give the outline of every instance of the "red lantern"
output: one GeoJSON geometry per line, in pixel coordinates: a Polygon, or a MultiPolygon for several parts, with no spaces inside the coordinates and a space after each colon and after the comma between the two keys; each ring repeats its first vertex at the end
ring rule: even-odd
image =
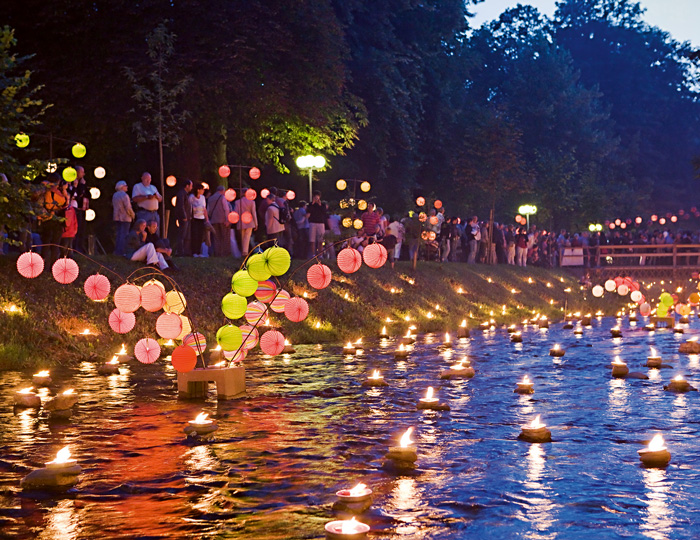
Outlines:
{"type": "Polygon", "coordinates": [[[149,283],[144,286],[141,290],[141,305],[146,311],[153,312],[159,311],[165,305],[166,299],[166,294],[164,288],[160,285],[149,283]]]}
{"type": "Polygon", "coordinates": [[[19,257],[16,263],[17,270],[24,278],[34,278],[41,274],[44,268],[44,262],[41,256],[33,252],[26,252],[19,257]]]}
{"type": "Polygon", "coordinates": [[[190,347],[181,344],[172,351],[171,360],[173,367],[179,372],[185,373],[191,371],[195,368],[197,360],[197,356],[194,350],[190,347]]]}
{"type": "Polygon", "coordinates": [[[117,288],[114,294],[114,303],[119,310],[125,313],[133,313],[141,306],[141,289],[135,285],[126,283],[117,288]]]}
{"type": "Polygon", "coordinates": [[[66,257],[57,260],[53,265],[52,270],[53,275],[57,282],[64,284],[72,283],[78,276],[79,272],[79,268],[76,262],[72,259],[66,257]]]}
{"type": "Polygon", "coordinates": [[[236,192],[234,189],[230,188],[225,191],[224,196],[227,201],[231,202],[235,200],[236,196],[236,192]]]}
{"type": "Polygon", "coordinates": [[[362,256],[356,249],[347,247],[343,249],[338,253],[337,262],[340,269],[345,273],[354,273],[361,267],[362,261],[362,256]]]}
{"type": "Polygon", "coordinates": [[[87,279],[84,285],[84,289],[87,296],[94,301],[101,301],[106,299],[111,289],[110,283],[107,277],[99,274],[95,274],[87,278],[87,279]]]}
{"type": "Polygon", "coordinates": [[[163,313],[158,318],[156,322],[156,331],[161,338],[168,339],[177,339],[182,332],[183,328],[182,321],[179,315],[172,313],[163,313]]]}
{"type": "Polygon", "coordinates": [[[260,339],[260,346],[263,352],[268,355],[273,356],[280,354],[284,348],[284,338],[283,334],[275,330],[270,330],[265,332],[260,339]]]}
{"type": "Polygon", "coordinates": [[[117,308],[112,311],[109,316],[109,324],[112,330],[120,334],[124,334],[127,333],[133,329],[135,324],[135,315],[132,313],[124,313],[117,308]]]}
{"type": "Polygon", "coordinates": [[[260,196],[264,199],[266,199],[270,193],[270,192],[267,188],[263,188],[260,192],[260,196]]]}
{"type": "Polygon", "coordinates": [[[420,207],[424,206],[425,204],[425,198],[423,197],[418,197],[416,200],[416,205],[420,207]]]}
{"type": "Polygon", "coordinates": [[[251,223],[253,218],[251,213],[247,211],[241,215],[241,220],[243,224],[249,224],[251,223]]]}
{"type": "Polygon", "coordinates": [[[261,171],[256,167],[252,167],[249,171],[249,175],[251,179],[255,180],[261,177],[261,171]]]}
{"type": "Polygon", "coordinates": [[[160,357],[161,349],[157,341],[151,338],[143,338],[137,342],[134,348],[134,354],[139,361],[145,364],[150,364],[155,362],[160,357]]]}
{"type": "Polygon", "coordinates": [[[255,190],[250,188],[248,189],[247,189],[245,193],[245,197],[249,200],[255,200],[257,196],[257,194],[255,190]]]}
{"type": "Polygon", "coordinates": [[[240,217],[238,213],[234,211],[233,211],[228,214],[228,219],[229,223],[234,224],[238,223],[240,217]]]}
{"type": "Polygon", "coordinates": [[[296,195],[294,191],[291,190],[286,193],[286,198],[291,201],[292,200],[294,200],[296,195]]]}
{"type": "Polygon", "coordinates": [[[365,264],[371,268],[378,268],[384,265],[387,260],[388,256],[387,250],[383,245],[376,243],[366,246],[363,252],[363,257],[365,264]]]}
{"type": "Polygon", "coordinates": [[[324,289],[330,284],[332,276],[330,268],[324,264],[318,263],[310,267],[307,272],[307,280],[310,285],[311,286],[316,289],[324,289]]]}
{"type": "Polygon", "coordinates": [[[437,225],[438,223],[438,217],[436,216],[430,216],[429,221],[430,224],[433,225],[437,225]]]}
{"type": "Polygon", "coordinates": [[[437,210],[438,209],[442,208],[443,204],[441,200],[437,200],[434,202],[434,206],[437,210]]]}
{"type": "Polygon", "coordinates": [[[293,322],[301,322],[307,317],[309,310],[308,303],[303,298],[295,297],[287,301],[284,312],[286,317],[293,322]]]}
{"type": "Polygon", "coordinates": [[[230,168],[226,165],[221,165],[223,166],[220,166],[218,171],[220,176],[223,178],[227,178],[230,176],[231,172],[230,168]]]}

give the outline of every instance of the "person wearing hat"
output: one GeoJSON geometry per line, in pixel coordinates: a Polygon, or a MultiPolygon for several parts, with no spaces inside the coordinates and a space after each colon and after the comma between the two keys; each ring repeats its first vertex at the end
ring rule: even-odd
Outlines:
{"type": "Polygon", "coordinates": [[[130,198],[127,192],[127,183],[123,181],[118,181],[115,186],[115,192],[112,198],[113,214],[113,221],[115,222],[116,238],[114,255],[125,256],[126,246],[126,240],[130,227],[131,223],[135,217],[130,198]]]}

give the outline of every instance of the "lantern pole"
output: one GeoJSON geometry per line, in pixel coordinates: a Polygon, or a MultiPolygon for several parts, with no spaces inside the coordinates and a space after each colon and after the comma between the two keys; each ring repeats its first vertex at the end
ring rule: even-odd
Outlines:
{"type": "Polygon", "coordinates": [[[312,177],[314,168],[309,168],[309,201],[313,200],[312,177]]]}

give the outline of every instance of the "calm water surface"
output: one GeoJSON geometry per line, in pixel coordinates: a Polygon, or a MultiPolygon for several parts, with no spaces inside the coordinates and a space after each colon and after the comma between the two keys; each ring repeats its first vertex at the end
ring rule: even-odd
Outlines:
{"type": "Polygon", "coordinates": [[[31,380],[31,373],[0,372],[0,537],[72,540],[82,538],[185,538],[286,539],[323,538],[323,524],[331,519],[335,491],[364,482],[375,490],[373,508],[359,519],[372,525],[373,537],[412,539],[613,539],[624,538],[681,539],[700,538],[700,453],[698,392],[675,396],[661,387],[679,371],[700,387],[700,357],[677,354],[678,344],[699,331],[696,320],[682,337],[667,330],[650,333],[624,322],[622,340],[608,337],[615,320],[603,319],[579,337],[555,324],[549,330],[525,329],[522,344],[511,344],[504,328],[457,342],[451,352],[439,350],[440,336],[420,336],[408,361],[393,360],[394,340],[367,345],[364,355],[346,358],[339,347],[301,347],[291,356],[247,360],[247,398],[217,403],[213,390],[205,403],[176,400],[175,373],[164,361],[148,366],[132,361],[116,376],[100,377],[92,363],[53,372],[54,383],[42,392],[45,397],[72,386],[82,397],[71,421],[50,424],[44,411],[13,411],[11,393],[31,380]],[[79,485],[64,496],[19,491],[19,482],[25,474],[49,460],[67,443],[84,469],[79,485]],[[411,475],[397,475],[381,468],[385,451],[411,425],[419,452],[418,469],[411,475]],[[662,432],[673,457],[667,470],[641,468],[636,453],[655,432],[662,432]],[[203,409],[218,418],[220,428],[213,441],[202,445],[185,438],[182,428],[203,409]],[[530,444],[516,440],[521,426],[539,414],[551,429],[554,443],[530,444]],[[438,372],[468,354],[478,374],[469,381],[439,381],[438,372]],[[616,354],[627,361],[632,371],[649,372],[650,380],[612,380],[607,366],[616,354]],[[416,411],[416,402],[430,384],[451,407],[451,412],[416,411]],[[642,366],[653,344],[674,369],[648,370],[642,366]],[[359,385],[374,367],[380,369],[391,386],[366,390],[359,385]],[[526,373],[535,381],[533,396],[514,395],[515,383],[526,373]],[[567,351],[561,360],[548,357],[548,349],[558,341],[567,351]]]}

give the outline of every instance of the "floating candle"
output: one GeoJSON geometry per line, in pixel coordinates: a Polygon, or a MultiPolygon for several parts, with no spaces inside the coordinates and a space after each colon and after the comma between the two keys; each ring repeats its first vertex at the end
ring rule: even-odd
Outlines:
{"type": "Polygon", "coordinates": [[[41,398],[33,391],[33,387],[27,387],[15,392],[14,398],[15,404],[20,407],[35,408],[41,407],[41,398]]]}
{"type": "Polygon", "coordinates": [[[46,467],[50,469],[55,469],[68,468],[72,467],[77,464],[77,460],[71,458],[71,454],[68,445],[57,452],[55,459],[49,462],[45,463],[46,467]]]}
{"type": "Polygon", "coordinates": [[[79,474],[82,472],[82,468],[78,465],[76,460],[71,458],[69,447],[63,447],[57,454],[55,459],[45,464],[45,468],[38,469],[33,471],[21,480],[21,487],[25,489],[34,489],[57,488],[66,489],[71,487],[77,483],[79,474]]]}
{"type": "Polygon", "coordinates": [[[538,415],[529,425],[522,426],[519,438],[527,441],[536,443],[547,442],[551,442],[551,433],[544,423],[540,422],[540,415],[538,415]]]}
{"type": "Polygon", "coordinates": [[[451,348],[452,346],[451,338],[449,333],[446,333],[442,345],[445,348],[451,348]]]}
{"type": "Polygon", "coordinates": [[[620,328],[621,327],[614,327],[610,329],[611,337],[615,338],[619,338],[622,337],[622,332],[620,328]]]}
{"type": "Polygon", "coordinates": [[[383,326],[381,331],[380,334],[380,338],[388,338],[389,336],[386,326],[383,326]]]}
{"type": "Polygon", "coordinates": [[[555,344],[550,350],[549,352],[550,356],[555,357],[562,357],[565,355],[565,351],[561,348],[559,344],[555,344]]]}
{"type": "Polygon", "coordinates": [[[188,425],[183,430],[189,435],[202,437],[209,435],[217,430],[218,426],[216,422],[208,418],[208,413],[203,412],[198,414],[196,418],[193,420],[188,421],[188,425]]]}
{"type": "Polygon", "coordinates": [[[350,489],[345,489],[337,491],[336,494],[341,501],[347,503],[353,503],[366,501],[372,496],[373,491],[363,483],[358,483],[356,486],[350,489]]]}
{"type": "Polygon", "coordinates": [[[662,365],[662,360],[661,356],[657,354],[656,348],[651,347],[651,353],[647,360],[647,367],[654,368],[658,368],[662,365]]]}
{"type": "Polygon", "coordinates": [[[638,450],[639,457],[645,467],[650,467],[663,468],[667,466],[671,458],[671,454],[665,446],[664,440],[661,434],[656,434],[645,449],[638,450]]]}
{"type": "Polygon", "coordinates": [[[419,399],[417,406],[418,409],[423,410],[428,409],[441,411],[450,410],[449,405],[439,402],[438,398],[434,397],[434,391],[433,387],[428,387],[425,397],[419,399]]]}
{"type": "Polygon", "coordinates": [[[417,458],[417,450],[412,444],[411,435],[413,431],[413,427],[409,427],[403,435],[400,440],[399,446],[390,447],[386,457],[398,463],[399,466],[411,464],[415,462],[417,458]]]}
{"type": "Polygon", "coordinates": [[[450,366],[449,370],[440,373],[440,379],[446,379],[469,378],[474,377],[475,371],[473,367],[471,367],[469,360],[465,357],[459,362],[450,366]]]}
{"type": "Polygon", "coordinates": [[[534,393],[533,383],[526,374],[521,381],[516,383],[517,387],[513,392],[520,394],[530,394],[534,393]]]}
{"type": "Polygon", "coordinates": [[[405,347],[403,342],[399,345],[398,349],[396,349],[394,353],[394,357],[400,359],[405,358],[408,356],[409,352],[407,348],[405,347]]]}
{"type": "Polygon", "coordinates": [[[325,528],[327,540],[359,540],[367,538],[367,534],[370,529],[369,525],[359,522],[353,517],[351,520],[337,520],[326,523],[325,528]]]}
{"type": "Polygon", "coordinates": [[[522,333],[519,331],[511,334],[510,340],[514,343],[518,343],[522,342],[522,333]]]}
{"type": "Polygon", "coordinates": [[[283,351],[282,349],[282,354],[292,354],[296,352],[295,348],[293,346],[289,341],[288,339],[285,339],[284,344],[283,351]]]}
{"type": "Polygon", "coordinates": [[[697,390],[688,383],[681,374],[678,374],[670,381],[668,385],[664,386],[664,389],[674,392],[683,393],[694,390],[697,390]]]}
{"type": "Polygon", "coordinates": [[[33,375],[33,384],[40,387],[43,386],[48,386],[52,381],[49,370],[43,370],[33,375]]]}
{"type": "Polygon", "coordinates": [[[378,370],[375,369],[372,375],[368,377],[362,384],[364,386],[374,387],[381,386],[388,386],[388,384],[378,370]]]}
{"type": "Polygon", "coordinates": [[[627,376],[629,372],[629,369],[626,363],[616,356],[614,360],[611,364],[612,368],[612,376],[618,378],[622,378],[627,376]]]}

